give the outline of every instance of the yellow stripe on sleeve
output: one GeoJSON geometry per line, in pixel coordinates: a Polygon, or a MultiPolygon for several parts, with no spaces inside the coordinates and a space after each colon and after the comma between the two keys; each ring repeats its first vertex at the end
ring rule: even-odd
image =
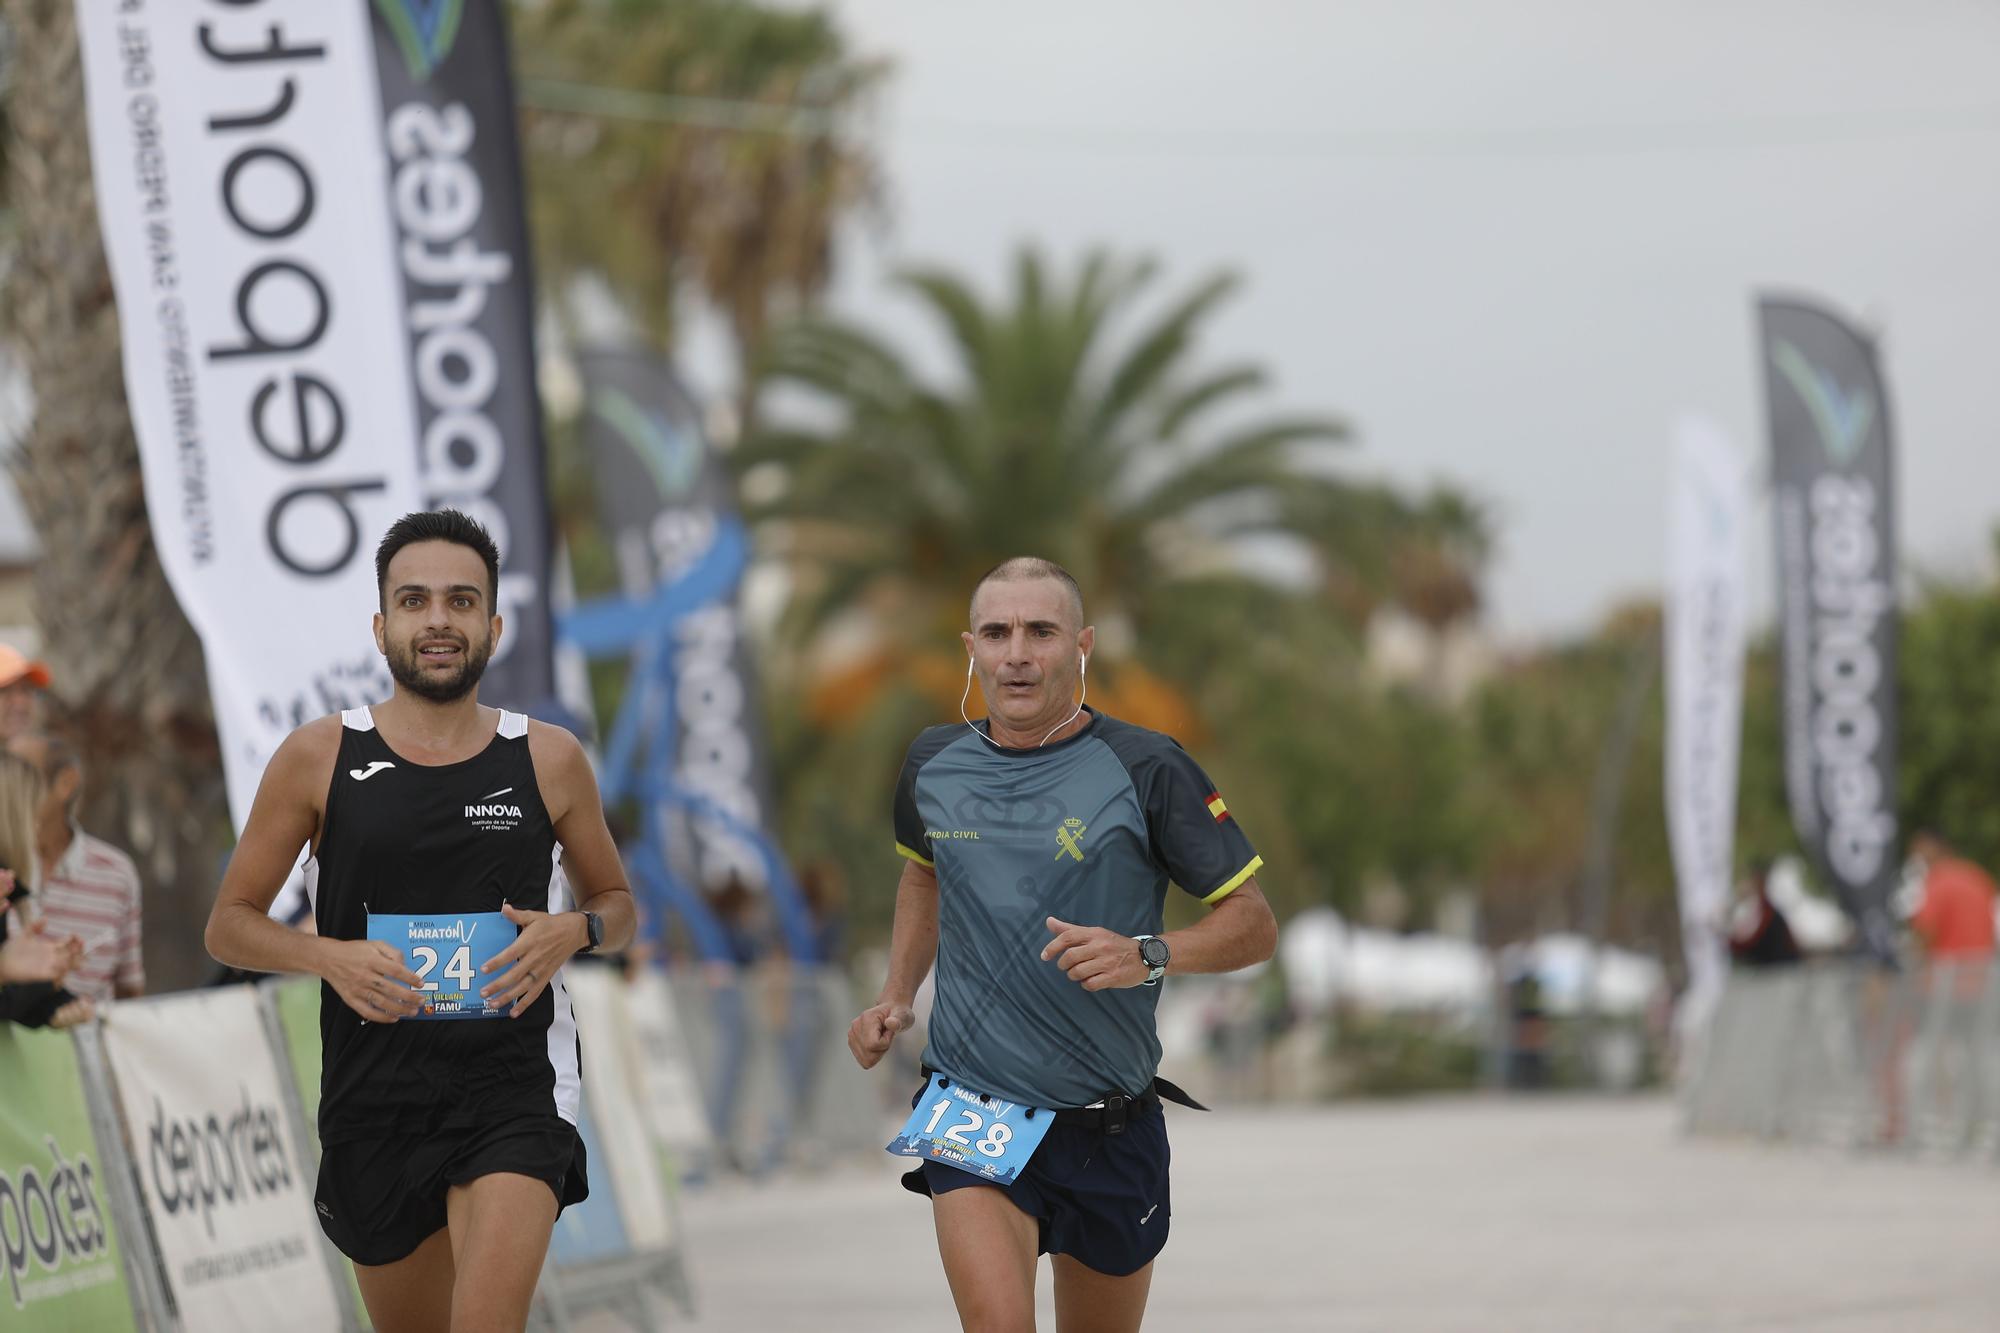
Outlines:
{"type": "Polygon", "coordinates": [[[898,854],[925,867],[934,869],[934,862],[913,849],[897,842],[896,849],[898,854]]]}
{"type": "Polygon", "coordinates": [[[1210,815],[1219,820],[1227,811],[1227,806],[1221,797],[1217,795],[1210,800],[1207,805],[1210,815]]]}
{"type": "Polygon", "coordinates": [[[1203,903],[1213,906],[1238,888],[1254,874],[1263,864],[1262,856],[1254,856],[1252,860],[1241,870],[1222,885],[1202,899],[1203,903]]]}

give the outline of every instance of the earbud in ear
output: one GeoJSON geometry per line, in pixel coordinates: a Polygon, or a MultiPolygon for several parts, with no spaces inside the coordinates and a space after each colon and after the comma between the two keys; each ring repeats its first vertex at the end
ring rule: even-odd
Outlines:
{"type": "Polygon", "coordinates": [[[1087,673],[1087,655],[1079,653],[1079,675],[1081,679],[1087,673]]]}

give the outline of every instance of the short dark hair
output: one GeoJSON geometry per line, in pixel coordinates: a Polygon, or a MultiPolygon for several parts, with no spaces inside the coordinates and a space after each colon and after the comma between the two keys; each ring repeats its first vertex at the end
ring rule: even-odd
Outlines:
{"type": "Polygon", "coordinates": [[[497,584],[499,572],[499,553],[493,538],[484,526],[457,509],[411,512],[398,520],[388,529],[377,548],[375,563],[381,608],[386,612],[386,584],[390,561],[407,545],[427,541],[443,541],[467,547],[480,556],[486,568],[488,579],[489,613],[497,612],[497,584]]]}
{"type": "Polygon", "coordinates": [[[1084,626],[1084,605],[1081,590],[1077,581],[1066,569],[1052,561],[1040,557],[1018,556],[1000,562],[981,576],[973,589],[970,601],[975,601],[979,590],[992,581],[1029,581],[1041,579],[1053,579],[1066,587],[1077,617],[1077,629],[1084,626]]]}

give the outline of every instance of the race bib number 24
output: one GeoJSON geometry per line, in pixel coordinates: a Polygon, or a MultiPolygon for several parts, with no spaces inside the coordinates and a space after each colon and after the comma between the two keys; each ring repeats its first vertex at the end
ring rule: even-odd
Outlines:
{"type": "Polygon", "coordinates": [[[406,964],[420,977],[422,1009],[412,1018],[427,1020],[502,1017],[506,1010],[487,1005],[478,988],[495,978],[481,974],[482,966],[505,949],[518,936],[518,929],[500,912],[450,916],[405,916],[369,913],[368,939],[386,942],[403,953],[406,964]]]}
{"type": "Polygon", "coordinates": [[[1053,1123],[1053,1113],[988,1096],[933,1073],[908,1122],[886,1148],[891,1153],[950,1165],[998,1185],[1010,1185],[1019,1175],[1053,1123]]]}

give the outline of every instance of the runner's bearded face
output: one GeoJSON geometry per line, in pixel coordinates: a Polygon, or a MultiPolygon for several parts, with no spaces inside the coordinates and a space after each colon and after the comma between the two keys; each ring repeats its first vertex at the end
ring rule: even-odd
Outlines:
{"type": "Polygon", "coordinates": [[[1013,731],[1027,731],[1060,723],[1075,708],[1081,673],[1079,658],[1093,647],[1093,631],[1077,625],[1078,613],[1065,585],[1054,579],[991,580],[980,588],[973,602],[971,630],[963,636],[991,717],[1013,731]]]}
{"type": "Polygon", "coordinates": [[[385,610],[376,617],[377,638],[391,674],[401,687],[432,702],[449,703],[464,697],[477,686],[502,630],[500,618],[491,614],[485,565],[472,549],[447,542],[418,542],[404,548],[391,560],[385,582],[385,610]]]}

